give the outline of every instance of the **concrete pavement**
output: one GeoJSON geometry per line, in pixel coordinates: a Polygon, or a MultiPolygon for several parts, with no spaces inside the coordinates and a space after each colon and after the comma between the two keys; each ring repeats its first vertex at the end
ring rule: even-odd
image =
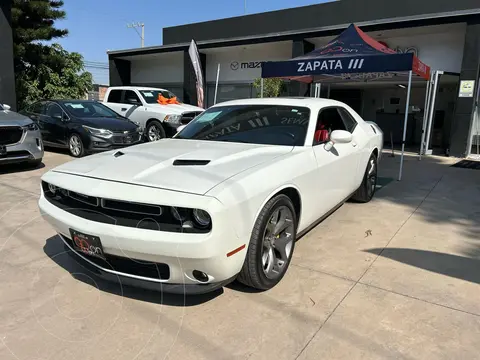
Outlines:
{"type": "Polygon", "coordinates": [[[48,169],[70,159],[67,155],[46,152],[44,168],[32,170],[15,169],[0,173],[0,359],[293,359],[426,359],[479,358],[480,316],[480,171],[452,168],[453,159],[430,157],[419,162],[414,156],[406,156],[404,181],[396,182],[399,157],[391,158],[386,153],[380,169],[380,184],[386,184],[369,204],[347,203],[297,242],[291,268],[278,286],[266,293],[254,293],[236,283],[215,293],[193,298],[148,292],[100,281],[70,257],[53,231],[40,217],[36,205],[39,192],[39,177],[48,169]]]}

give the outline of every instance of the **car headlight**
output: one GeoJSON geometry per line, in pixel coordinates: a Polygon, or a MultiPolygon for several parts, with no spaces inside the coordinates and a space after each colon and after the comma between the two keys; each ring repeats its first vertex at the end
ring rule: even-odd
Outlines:
{"type": "Polygon", "coordinates": [[[23,130],[30,131],[35,131],[39,130],[39,129],[36,123],[33,122],[30,124],[22,127],[23,130]]]}
{"type": "Polygon", "coordinates": [[[82,125],[83,128],[92,135],[106,138],[110,138],[113,134],[110,130],[93,128],[88,126],[82,125]]]}
{"type": "Polygon", "coordinates": [[[168,122],[169,123],[175,124],[179,124],[181,120],[182,116],[180,115],[166,115],[164,119],[164,121],[168,122]]]}
{"type": "Polygon", "coordinates": [[[195,221],[198,225],[202,227],[206,227],[210,224],[211,220],[211,219],[209,215],[206,211],[199,209],[193,209],[193,217],[195,221]]]}
{"type": "Polygon", "coordinates": [[[209,214],[205,211],[200,209],[196,209],[176,207],[171,207],[171,212],[173,217],[182,224],[182,227],[187,228],[204,229],[211,227],[211,218],[209,214]]]}

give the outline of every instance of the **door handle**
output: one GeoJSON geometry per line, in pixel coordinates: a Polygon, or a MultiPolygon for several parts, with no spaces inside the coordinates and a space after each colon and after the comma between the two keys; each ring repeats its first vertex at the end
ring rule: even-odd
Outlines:
{"type": "Polygon", "coordinates": [[[126,111],[128,109],[126,108],[121,108],[121,111],[126,111]]]}

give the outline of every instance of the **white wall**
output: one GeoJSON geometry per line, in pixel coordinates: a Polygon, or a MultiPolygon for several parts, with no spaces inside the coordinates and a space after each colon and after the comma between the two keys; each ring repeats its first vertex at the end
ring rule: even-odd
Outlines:
{"type": "Polygon", "coordinates": [[[183,52],[174,52],[172,53],[166,53],[151,55],[143,57],[139,57],[131,62],[131,82],[135,84],[162,84],[183,83],[183,52]]]}
{"type": "Polygon", "coordinates": [[[261,68],[242,68],[242,63],[254,62],[253,63],[269,60],[283,60],[290,59],[292,54],[292,41],[284,41],[284,42],[261,44],[214,49],[209,49],[201,52],[206,53],[206,82],[216,82],[216,77],[218,64],[220,63],[220,82],[251,82],[256,78],[261,76],[261,68]],[[233,63],[238,63],[238,69],[236,69],[233,63]]]}
{"type": "MultiPolygon", "coordinates": [[[[398,47],[405,49],[412,47],[417,48],[419,59],[435,70],[440,70],[460,73],[463,56],[466,30],[466,23],[459,23],[457,24],[451,24],[388,30],[372,32],[367,32],[367,34],[376,40],[385,42],[390,48],[395,49],[398,47]]],[[[325,45],[335,37],[324,37],[322,38],[312,38],[307,40],[315,44],[316,48],[325,45]]]]}
{"type": "Polygon", "coordinates": [[[455,31],[456,32],[419,35],[412,37],[398,37],[387,39],[385,42],[392,48],[401,47],[399,48],[416,47],[418,51],[418,56],[420,60],[429,66],[434,70],[440,70],[452,72],[460,72],[462,63],[465,39],[465,32],[455,31]]]}

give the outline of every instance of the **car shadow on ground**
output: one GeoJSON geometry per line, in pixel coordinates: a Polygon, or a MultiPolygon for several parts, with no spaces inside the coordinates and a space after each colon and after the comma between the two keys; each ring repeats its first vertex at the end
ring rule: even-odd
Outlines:
{"type": "Polygon", "coordinates": [[[45,254],[53,261],[72,275],[77,280],[96,288],[100,291],[141,301],[153,303],[161,305],[181,307],[187,306],[195,306],[209,301],[224,293],[222,288],[218,290],[205,294],[185,296],[185,295],[169,294],[161,291],[161,287],[156,291],[133,287],[113,282],[107,281],[99,277],[93,272],[78,261],[76,256],[69,249],[65,247],[63,242],[57,235],[47,239],[43,249],[45,254]]]}
{"type": "Polygon", "coordinates": [[[480,247],[471,249],[471,257],[467,257],[431,251],[405,248],[376,248],[365,250],[366,252],[386,258],[435,273],[478,284],[480,284],[480,247]]]}
{"type": "Polygon", "coordinates": [[[0,168],[0,175],[4,174],[8,174],[22,172],[32,171],[44,168],[45,166],[43,162],[38,165],[34,165],[27,163],[17,163],[1,165],[0,168]]]}
{"type": "Polygon", "coordinates": [[[45,145],[44,147],[45,151],[61,154],[70,155],[69,149],[65,147],[66,148],[61,147],[57,147],[45,145]]]}

